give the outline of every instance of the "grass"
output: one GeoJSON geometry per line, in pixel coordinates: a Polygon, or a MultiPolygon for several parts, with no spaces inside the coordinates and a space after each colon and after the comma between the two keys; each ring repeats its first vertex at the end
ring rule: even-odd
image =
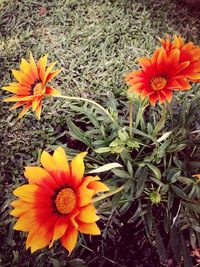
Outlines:
{"type": "MultiPolygon", "coordinates": [[[[199,42],[199,36],[200,24],[197,12],[192,10],[189,6],[181,6],[176,0],[161,1],[156,0],[144,1],[118,0],[114,1],[102,0],[95,1],[83,0],[53,0],[49,1],[25,0],[12,1],[4,0],[0,2],[0,71],[1,75],[0,87],[8,83],[13,79],[9,69],[17,69],[21,58],[27,58],[30,49],[36,59],[48,51],[50,60],[57,60],[61,73],[53,85],[65,94],[95,98],[99,102],[103,102],[101,95],[106,95],[110,90],[118,97],[122,91],[126,91],[127,87],[123,80],[124,75],[135,67],[137,57],[147,55],[152,52],[158,43],[156,38],[167,33],[171,34],[180,33],[187,39],[199,42]]],[[[25,181],[23,177],[23,167],[36,162],[42,149],[48,149],[62,142],[63,138],[60,133],[67,129],[66,117],[71,115],[67,105],[48,98],[42,114],[41,122],[36,121],[31,112],[23,121],[16,121],[17,111],[8,112],[10,105],[0,102],[0,140],[1,144],[0,157],[0,184],[1,190],[0,239],[2,243],[0,255],[0,266],[62,266],[69,263],[64,250],[46,250],[32,255],[24,250],[24,237],[17,232],[13,232],[12,227],[14,220],[9,215],[10,208],[9,203],[12,198],[12,190],[19,184],[25,181]]],[[[109,259],[109,255],[102,251],[98,251],[91,245],[84,244],[85,248],[79,248],[72,257],[71,266],[84,266],[84,261],[91,266],[98,263],[98,266],[111,266],[113,260],[109,259]],[[95,254],[84,252],[92,249],[95,254]]],[[[125,266],[125,256],[118,254],[114,262],[120,266],[125,266]]],[[[3,99],[8,93],[0,90],[0,95],[3,99]]],[[[68,137],[65,131],[64,136],[66,141],[68,137]]],[[[141,259],[136,259],[139,265],[141,259]]]]}

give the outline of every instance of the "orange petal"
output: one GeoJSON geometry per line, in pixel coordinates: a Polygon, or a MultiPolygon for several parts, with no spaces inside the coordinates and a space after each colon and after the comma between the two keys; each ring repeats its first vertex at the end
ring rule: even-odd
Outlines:
{"type": "Polygon", "coordinates": [[[9,110],[13,110],[25,104],[27,102],[22,101],[20,102],[19,102],[12,106],[9,110]]]}
{"type": "Polygon", "coordinates": [[[51,71],[56,64],[56,62],[54,62],[50,64],[47,68],[45,72],[45,74],[42,80],[43,85],[47,83],[46,80],[51,71]]]}
{"type": "Polygon", "coordinates": [[[37,231],[31,232],[30,231],[27,240],[26,246],[27,248],[30,247],[31,249],[31,253],[35,253],[34,252],[45,247],[49,244],[52,237],[52,234],[53,230],[48,228],[47,229],[43,227],[41,229],[40,227],[37,231]]]}
{"type": "Polygon", "coordinates": [[[100,230],[96,223],[87,223],[79,222],[79,225],[78,230],[82,233],[86,234],[99,235],[101,234],[100,230]]]}
{"type": "Polygon", "coordinates": [[[70,165],[71,174],[71,178],[70,185],[71,183],[73,187],[76,188],[79,186],[82,180],[84,174],[84,170],[85,170],[83,158],[87,155],[87,152],[84,152],[77,155],[77,156],[73,158],[70,165]]]}
{"type": "Polygon", "coordinates": [[[68,163],[67,157],[63,148],[59,147],[54,151],[53,158],[54,161],[59,174],[60,174],[60,178],[63,179],[63,183],[65,183],[69,181],[70,173],[70,171],[68,163]]]}
{"type": "Polygon", "coordinates": [[[54,241],[59,239],[63,236],[67,229],[68,225],[68,221],[67,217],[63,217],[65,216],[58,218],[58,219],[54,227],[53,236],[50,246],[51,248],[52,246],[54,241]]]}
{"type": "Polygon", "coordinates": [[[149,100],[152,105],[155,106],[155,104],[159,97],[158,94],[154,93],[156,94],[153,94],[149,95],[149,100]]]}
{"type": "Polygon", "coordinates": [[[32,104],[31,102],[29,103],[26,104],[26,105],[22,110],[18,116],[19,119],[23,117],[25,114],[30,108],[32,104]]]}
{"type": "Polygon", "coordinates": [[[46,79],[46,83],[48,83],[50,81],[62,71],[60,70],[59,69],[51,73],[49,73],[46,79]]]}
{"type": "Polygon", "coordinates": [[[98,176],[92,177],[93,176],[89,176],[84,178],[80,186],[77,191],[77,205],[80,207],[86,206],[86,205],[90,204],[93,196],[94,196],[95,192],[94,190],[88,188],[88,184],[93,181],[97,180],[101,180],[100,179],[98,176]]]}
{"type": "Polygon", "coordinates": [[[88,188],[93,190],[96,192],[94,193],[100,192],[109,191],[109,189],[104,183],[97,181],[93,181],[88,184],[88,188]]]}
{"type": "Polygon", "coordinates": [[[59,92],[51,87],[46,87],[46,91],[45,94],[48,95],[60,95],[60,92],[59,92]]]}
{"type": "Polygon", "coordinates": [[[61,238],[62,245],[68,250],[69,254],[68,256],[70,256],[76,244],[78,236],[78,230],[70,224],[67,229],[66,233],[61,238]]]}
{"type": "Polygon", "coordinates": [[[76,218],[83,222],[88,223],[93,223],[100,219],[99,216],[96,215],[96,211],[95,207],[91,204],[88,205],[84,207],[80,210],[80,215],[76,218]]]}

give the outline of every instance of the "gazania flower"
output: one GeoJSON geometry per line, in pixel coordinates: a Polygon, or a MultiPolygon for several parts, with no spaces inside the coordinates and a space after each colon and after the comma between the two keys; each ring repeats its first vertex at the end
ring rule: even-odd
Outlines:
{"type": "Polygon", "coordinates": [[[191,88],[191,87],[186,78],[180,75],[180,72],[186,68],[189,64],[189,62],[185,62],[179,63],[180,53],[179,49],[174,49],[167,54],[164,48],[157,48],[151,58],[146,57],[138,59],[139,63],[141,67],[141,70],[137,70],[132,72],[125,77],[129,85],[131,85],[129,92],[136,92],[140,94],[142,99],[148,96],[151,104],[155,105],[156,101],[158,101],[162,104],[166,100],[171,101],[173,92],[175,90],[187,90],[191,88]]]}
{"type": "Polygon", "coordinates": [[[20,71],[16,70],[12,70],[13,75],[18,82],[13,82],[6,86],[1,89],[17,94],[4,100],[4,102],[18,102],[9,110],[12,110],[21,106],[24,106],[20,114],[19,115],[19,119],[30,109],[31,105],[34,112],[35,111],[37,118],[40,119],[42,100],[45,95],[58,95],[59,92],[47,85],[61,70],[56,70],[51,72],[56,63],[55,62],[46,67],[47,61],[47,53],[44,57],[40,58],[37,65],[36,64],[33,57],[30,51],[30,62],[28,62],[24,59],[21,60],[20,71]]]}
{"type": "Polygon", "coordinates": [[[191,177],[195,177],[199,179],[200,182],[200,174],[196,174],[191,177]]]}
{"type": "Polygon", "coordinates": [[[10,214],[19,218],[13,228],[17,230],[28,232],[26,243],[26,248],[30,248],[32,253],[48,245],[52,246],[55,240],[61,239],[62,244],[68,251],[70,255],[76,244],[78,235],[78,231],[86,234],[99,235],[100,231],[96,223],[99,218],[96,214],[96,210],[92,203],[92,198],[96,193],[109,190],[106,185],[98,181],[101,178],[91,176],[83,177],[84,171],[84,165],[83,158],[88,153],[84,152],[79,154],[72,160],[69,166],[66,155],[63,149],[60,147],[55,150],[53,156],[44,151],[41,156],[41,163],[43,167],[26,167],[24,173],[29,183],[21,186],[14,191],[14,195],[18,196],[20,199],[16,200],[11,203],[14,208],[10,214]]]}
{"type": "Polygon", "coordinates": [[[168,54],[174,49],[179,49],[180,53],[179,63],[185,62],[189,63],[187,67],[183,69],[180,73],[180,75],[184,76],[188,79],[194,82],[200,81],[200,49],[199,47],[194,45],[193,42],[184,43],[184,40],[179,36],[175,35],[173,41],[171,41],[169,35],[166,35],[166,40],[164,39],[160,39],[160,41],[167,54],[168,54]]]}

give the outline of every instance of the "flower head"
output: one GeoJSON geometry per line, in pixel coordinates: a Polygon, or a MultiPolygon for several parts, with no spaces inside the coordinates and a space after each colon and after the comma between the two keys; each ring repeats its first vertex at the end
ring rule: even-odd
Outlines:
{"type": "Polygon", "coordinates": [[[172,94],[174,90],[187,90],[191,88],[191,87],[186,78],[180,75],[180,72],[190,64],[187,62],[180,63],[179,60],[180,56],[180,52],[178,49],[174,49],[167,54],[164,48],[157,48],[151,58],[146,57],[138,59],[140,65],[142,70],[137,70],[132,72],[126,76],[127,83],[130,85],[129,92],[133,91],[139,93],[141,96],[141,98],[149,97],[149,101],[153,106],[158,101],[162,104],[167,99],[169,103],[172,98],[172,94]]]}
{"type": "Polygon", "coordinates": [[[4,100],[4,102],[18,102],[9,110],[12,110],[21,106],[24,106],[19,116],[20,119],[29,109],[32,106],[33,111],[35,111],[37,118],[40,119],[41,110],[42,104],[42,100],[45,95],[57,95],[60,93],[46,84],[51,81],[61,70],[56,70],[51,72],[56,63],[57,62],[51,63],[48,67],[46,66],[47,62],[47,54],[43,57],[40,58],[37,65],[36,64],[33,57],[30,51],[30,58],[28,63],[25,59],[21,59],[20,71],[16,70],[12,70],[13,75],[18,82],[13,82],[8,85],[3,87],[4,90],[14,93],[15,95],[4,100]]]}
{"type": "Polygon", "coordinates": [[[83,159],[86,154],[85,152],[81,153],[74,157],[68,166],[67,157],[63,149],[60,147],[55,150],[52,156],[44,150],[41,156],[41,163],[43,167],[26,167],[24,173],[29,183],[21,186],[14,191],[14,195],[18,196],[20,199],[16,200],[11,203],[14,208],[10,214],[19,218],[13,228],[17,230],[28,232],[26,243],[26,249],[30,247],[32,253],[37,250],[42,248],[48,245],[52,246],[55,240],[61,239],[62,245],[71,253],[77,243],[78,231],[87,234],[99,235],[100,231],[96,223],[99,218],[96,214],[96,210],[92,203],[92,198],[96,193],[109,190],[107,186],[99,181],[101,179],[97,176],[93,177],[91,176],[83,177],[84,173],[84,164],[83,159]]]}
{"type": "Polygon", "coordinates": [[[188,62],[189,63],[187,67],[182,70],[179,74],[194,82],[200,81],[200,48],[197,46],[193,44],[193,42],[184,43],[184,40],[179,36],[175,35],[172,41],[171,42],[170,38],[168,34],[165,39],[160,39],[160,41],[167,54],[169,54],[172,50],[177,49],[179,49],[180,53],[179,61],[180,63],[184,62],[188,62]]]}

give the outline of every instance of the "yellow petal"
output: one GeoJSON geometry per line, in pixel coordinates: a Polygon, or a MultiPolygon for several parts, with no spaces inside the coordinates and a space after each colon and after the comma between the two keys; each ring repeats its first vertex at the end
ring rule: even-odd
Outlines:
{"type": "Polygon", "coordinates": [[[11,201],[11,205],[15,208],[9,213],[12,215],[18,217],[22,215],[26,212],[30,210],[31,210],[32,206],[32,204],[24,201],[20,199],[19,199],[17,200],[16,200],[12,202],[11,201]]]}
{"type": "Polygon", "coordinates": [[[42,105],[42,100],[41,100],[37,107],[35,111],[37,119],[40,120],[41,113],[42,105]]]}
{"type": "Polygon", "coordinates": [[[25,74],[31,78],[35,79],[34,78],[36,77],[31,77],[31,67],[29,63],[24,59],[22,58],[20,66],[20,70],[25,74]]]}
{"type": "Polygon", "coordinates": [[[27,86],[30,86],[34,81],[34,77],[31,78],[25,74],[17,70],[12,70],[13,75],[17,81],[21,84],[23,84],[27,86]]]}
{"type": "Polygon", "coordinates": [[[34,112],[40,103],[42,98],[42,96],[38,96],[40,97],[35,97],[32,102],[32,109],[34,112]]]}
{"type": "Polygon", "coordinates": [[[36,217],[36,212],[33,208],[32,210],[30,210],[24,214],[18,219],[16,223],[13,227],[14,230],[27,231],[31,230],[31,229],[35,223],[36,217]]]}
{"type": "Polygon", "coordinates": [[[100,219],[99,216],[96,215],[96,211],[95,207],[91,204],[90,204],[86,206],[81,209],[80,214],[77,218],[78,219],[83,222],[88,223],[93,223],[100,219]]]}
{"type": "Polygon", "coordinates": [[[70,255],[74,248],[76,244],[78,235],[78,230],[70,224],[68,227],[68,228],[66,232],[62,238],[61,239],[62,245],[68,250],[69,254],[68,256],[70,256],[70,255]]]}
{"type": "Polygon", "coordinates": [[[30,101],[34,99],[36,97],[34,96],[24,96],[20,95],[22,96],[14,96],[4,99],[3,102],[12,102],[15,101],[13,102],[24,101],[30,101]]]}
{"type": "Polygon", "coordinates": [[[37,185],[33,185],[33,184],[31,185],[23,185],[18,188],[14,190],[13,194],[16,196],[20,197],[23,200],[29,202],[34,202],[35,198],[35,196],[36,192],[40,189],[39,188],[37,185]]]}
{"type": "Polygon", "coordinates": [[[49,172],[56,181],[59,185],[60,184],[58,175],[58,171],[55,163],[53,158],[48,152],[44,151],[43,150],[41,157],[41,163],[44,168],[49,172]]]}
{"type": "Polygon", "coordinates": [[[83,158],[87,155],[87,152],[84,152],[77,155],[77,156],[72,159],[70,167],[71,167],[71,175],[72,181],[71,181],[74,188],[77,188],[80,184],[82,180],[84,174],[84,170],[85,170],[83,158]]]}
{"type": "Polygon", "coordinates": [[[86,234],[99,235],[101,234],[100,230],[96,223],[86,223],[80,222],[79,225],[78,230],[82,233],[86,234]]]}
{"type": "Polygon", "coordinates": [[[36,79],[39,79],[37,67],[34,60],[32,53],[30,51],[30,64],[32,71],[35,76],[36,79]]]}
{"type": "Polygon", "coordinates": [[[57,185],[54,180],[49,173],[44,168],[38,167],[25,167],[25,171],[24,173],[25,177],[29,180],[29,184],[34,184],[39,185],[44,184],[45,186],[45,183],[47,187],[53,188],[53,189],[57,187],[57,185]]]}
{"type": "Polygon", "coordinates": [[[45,74],[45,70],[47,62],[48,54],[46,54],[46,55],[40,58],[38,62],[37,68],[38,68],[39,75],[41,80],[43,80],[45,74]]]}

